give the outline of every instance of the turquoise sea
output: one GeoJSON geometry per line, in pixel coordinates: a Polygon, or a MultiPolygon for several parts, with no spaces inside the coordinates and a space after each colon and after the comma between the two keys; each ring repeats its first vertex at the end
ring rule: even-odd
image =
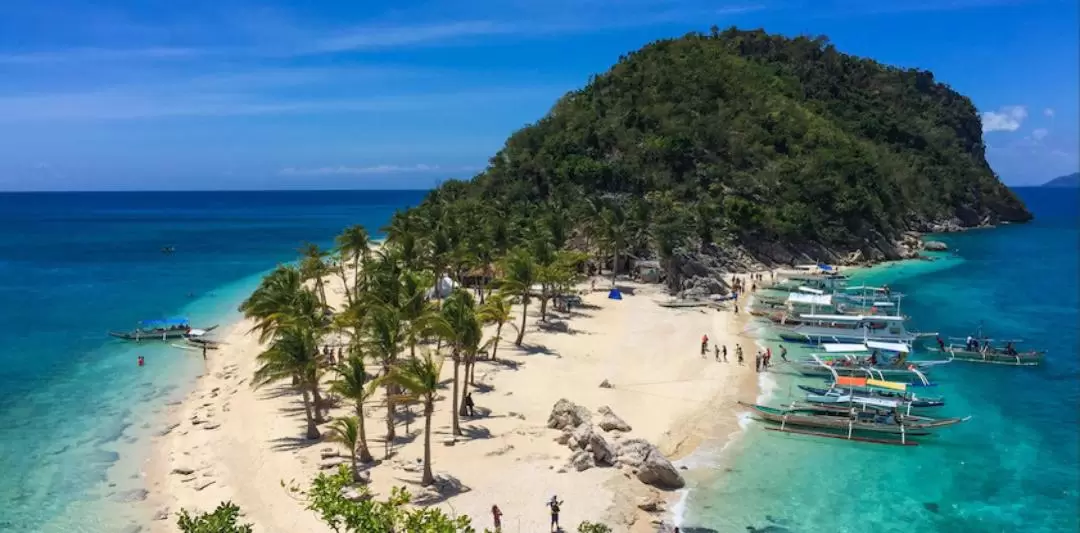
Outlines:
{"type": "Polygon", "coordinates": [[[375,234],[395,210],[419,203],[424,191],[335,191],[323,192],[46,193],[0,194],[0,322],[5,330],[0,359],[0,532],[94,533],[135,531],[150,518],[144,506],[133,504],[143,497],[142,468],[148,454],[148,438],[163,427],[162,413],[167,403],[181,398],[203,367],[202,355],[163,345],[131,344],[106,337],[107,330],[130,330],[138,320],[180,315],[189,317],[195,326],[226,324],[238,318],[235,308],[274,264],[293,260],[300,245],[307,240],[327,247],[346,225],[361,223],[375,234]],[[162,254],[163,246],[175,246],[174,254],[162,254]],[[145,356],[145,367],[135,365],[138,355],[145,356]]]}
{"type": "MultiPolygon", "coordinates": [[[[913,261],[880,266],[858,273],[856,279],[874,284],[886,284],[908,296],[902,305],[915,330],[941,332],[943,337],[972,335],[981,324],[990,338],[1025,338],[1024,346],[1049,350],[1045,366],[1028,368],[954,362],[930,375],[939,385],[926,393],[947,397],[942,414],[950,416],[973,415],[968,422],[923,439],[918,447],[883,446],[763,431],[762,423],[745,419],[746,432],[722,455],[717,448],[701,450],[693,462],[710,464],[684,502],[683,531],[754,531],[774,533],[865,532],[1076,532],[1080,523],[1080,360],[1078,353],[1079,199],[1075,190],[1017,189],[1037,219],[1029,224],[940,236],[951,248],[951,252],[937,254],[933,262],[913,261]]],[[[802,398],[794,384],[823,382],[787,374],[781,365],[760,380],[771,389],[763,399],[774,405],[802,398]]],[[[778,342],[765,331],[760,341],[776,350],[778,342]]],[[[806,348],[791,351],[793,356],[810,353],[806,348]]]]}

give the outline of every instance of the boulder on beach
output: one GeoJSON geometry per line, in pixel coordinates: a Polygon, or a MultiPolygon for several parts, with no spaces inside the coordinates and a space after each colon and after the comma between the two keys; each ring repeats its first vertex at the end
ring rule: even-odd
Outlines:
{"type": "Polygon", "coordinates": [[[948,246],[946,243],[939,241],[925,241],[923,244],[925,250],[932,251],[948,251],[948,246]]]}
{"type": "Polygon", "coordinates": [[[632,430],[631,426],[619,417],[607,406],[602,406],[598,409],[598,413],[601,417],[601,418],[598,424],[603,431],[619,431],[628,432],[632,430]]]}
{"type": "Polygon", "coordinates": [[[624,465],[636,470],[637,479],[642,482],[663,489],[678,489],[684,486],[685,482],[681,475],[671,462],[652,444],[642,439],[629,439],[619,444],[617,459],[617,464],[624,465]]]}
{"type": "Polygon", "coordinates": [[[589,437],[589,447],[597,465],[613,466],[616,460],[617,454],[613,446],[605,439],[601,433],[597,432],[592,432],[589,437]]]}
{"type": "Polygon", "coordinates": [[[593,456],[590,452],[583,450],[577,450],[569,461],[569,465],[573,467],[577,471],[583,471],[596,466],[596,464],[593,456]]]}
{"type": "Polygon", "coordinates": [[[557,429],[575,428],[586,422],[591,422],[592,415],[587,408],[578,405],[565,399],[561,399],[554,405],[548,421],[548,428],[557,429]]]}

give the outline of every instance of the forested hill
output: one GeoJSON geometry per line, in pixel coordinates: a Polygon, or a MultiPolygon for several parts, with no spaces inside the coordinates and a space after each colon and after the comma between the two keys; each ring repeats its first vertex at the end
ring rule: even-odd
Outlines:
{"type": "Polygon", "coordinates": [[[1059,177],[1047,182],[1042,185],[1044,187],[1073,188],[1080,187],[1080,173],[1075,173],[1068,175],[1059,177]]]}
{"type": "Polygon", "coordinates": [[[430,199],[481,198],[506,216],[566,209],[576,230],[589,229],[589,215],[598,213],[597,198],[611,218],[626,224],[627,247],[639,254],[676,248],[739,248],[762,260],[835,259],[856,249],[873,258],[898,257],[897,242],[905,232],[1030,220],[1031,216],[1019,199],[998,180],[986,161],[980,119],[971,101],[935,80],[931,72],[900,69],[838,52],[825,38],[787,38],[758,31],[714,30],[656,42],[621,58],[611,70],[592,79],[585,88],[564,95],[545,117],[513,134],[484,171],[469,182],[445,183],[430,199]]]}

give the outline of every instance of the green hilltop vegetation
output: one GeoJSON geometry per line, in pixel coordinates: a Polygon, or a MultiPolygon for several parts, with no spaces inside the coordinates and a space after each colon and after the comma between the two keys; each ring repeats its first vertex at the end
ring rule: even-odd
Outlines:
{"type": "Polygon", "coordinates": [[[1043,184],[1042,187],[1073,188],[1080,187],[1080,173],[1075,173],[1068,175],[1059,177],[1051,180],[1043,184]]]}
{"type": "Polygon", "coordinates": [[[637,256],[669,256],[679,248],[720,253],[737,248],[768,264],[796,260],[839,260],[843,254],[860,250],[870,259],[898,258],[896,243],[905,232],[1027,221],[1032,217],[1020,200],[999,181],[985,160],[980,118],[970,100],[936,81],[931,72],[897,68],[838,52],[825,38],[789,38],[760,32],[713,28],[709,35],[696,34],[655,42],[623,57],[612,69],[558,100],[546,117],[514,133],[481,173],[468,182],[444,182],[412,215],[431,221],[455,212],[501,218],[500,224],[514,227],[524,219],[564,217],[560,225],[583,243],[602,242],[637,256]]]}

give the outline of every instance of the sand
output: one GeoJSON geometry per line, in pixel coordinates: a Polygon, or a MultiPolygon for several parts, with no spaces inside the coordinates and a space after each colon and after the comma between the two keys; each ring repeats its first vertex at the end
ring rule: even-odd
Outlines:
{"type": "MultiPolygon", "coordinates": [[[[651,531],[650,522],[664,517],[636,510],[638,499],[654,491],[614,467],[559,473],[572,453],[553,439],[560,433],[545,426],[553,404],[563,397],[594,411],[605,404],[634,428],[627,436],[646,438],[674,460],[687,455],[706,439],[725,439],[738,431],[735,400],[755,398],[757,387],[752,362],[754,339],[742,334],[747,315],[706,308],[668,309],[656,304],[664,298],[660,287],[620,281],[624,297],[621,301],[607,299],[608,280],[597,280],[597,291],[584,295],[584,308],[554,315],[570,325],[570,332],[545,332],[536,328],[538,305],[530,305],[527,331],[522,347],[512,345],[516,331],[505,326],[497,362],[477,363],[475,401],[484,417],[461,419],[465,435],[450,446],[450,385],[446,387],[433,416],[433,465],[436,475],[458,479],[462,490],[441,495],[419,487],[420,471],[414,466],[423,455],[423,416],[418,414],[407,429],[400,422],[392,457],[370,468],[372,492],[384,498],[395,485],[407,487],[418,504],[439,506],[452,514],[469,514],[478,530],[492,526],[490,507],[496,503],[503,512],[503,532],[542,532],[549,526],[545,503],[554,494],[564,501],[561,525],[570,532],[583,520],[606,522],[617,531],[651,531]],[[698,354],[702,333],[729,348],[728,364],[698,354]],[[741,342],[750,365],[735,364],[734,346],[741,342]],[[614,388],[599,387],[607,379],[614,388]]],[[[184,403],[172,407],[169,424],[155,440],[153,457],[146,466],[151,503],[162,518],[153,522],[150,531],[175,531],[175,514],[180,508],[207,512],[224,500],[237,503],[258,532],[330,532],[281,482],[306,486],[319,471],[323,449],[346,453],[339,443],[303,441],[304,417],[299,396],[285,383],[252,391],[249,382],[261,347],[245,321],[227,328],[222,349],[210,352],[205,371],[184,403]]],[[[370,447],[376,459],[384,459],[385,410],[372,401],[365,413],[370,447]]],[[[331,306],[344,300],[339,279],[326,278],[331,306]]],[[[331,411],[334,416],[349,415],[345,406],[331,411]]],[[[443,373],[452,378],[453,365],[447,360],[443,373]]],[[[661,495],[671,501],[679,495],[670,491],[661,495]]],[[[520,319],[521,306],[514,306],[515,322],[520,319]]],[[[694,472],[685,472],[692,488],[694,472]]]]}

